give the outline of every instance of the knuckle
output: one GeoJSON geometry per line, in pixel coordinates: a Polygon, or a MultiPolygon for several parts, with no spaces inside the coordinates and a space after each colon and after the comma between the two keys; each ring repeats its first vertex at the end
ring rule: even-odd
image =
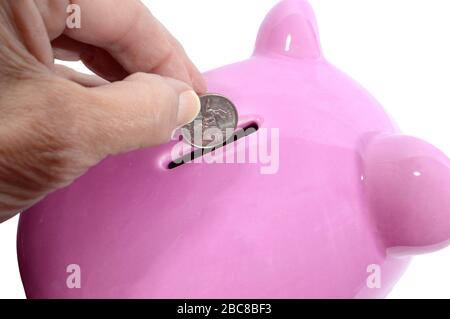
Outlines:
{"type": "Polygon", "coordinates": [[[166,142],[170,140],[172,132],[176,125],[176,121],[178,105],[178,95],[171,85],[161,76],[153,74],[141,73],[135,73],[126,79],[134,82],[136,91],[140,93],[136,95],[137,102],[131,104],[136,106],[136,111],[141,113],[133,115],[133,117],[139,116],[146,121],[145,125],[147,132],[151,137],[152,144],[158,144],[166,142]]]}
{"type": "Polygon", "coordinates": [[[148,78],[152,77],[152,74],[147,74],[143,72],[136,72],[128,76],[125,80],[130,81],[142,81],[148,78]]]}
{"type": "Polygon", "coordinates": [[[150,114],[152,130],[153,135],[159,143],[167,142],[171,137],[172,132],[176,126],[176,122],[178,103],[178,96],[174,90],[167,84],[159,85],[157,91],[152,93],[152,100],[150,108],[151,114],[150,114]]]}
{"type": "Polygon", "coordinates": [[[52,0],[35,0],[38,9],[43,19],[51,40],[62,34],[65,28],[66,24],[65,18],[66,12],[66,8],[69,6],[70,2],[69,0],[60,0],[56,1],[52,0]]]}

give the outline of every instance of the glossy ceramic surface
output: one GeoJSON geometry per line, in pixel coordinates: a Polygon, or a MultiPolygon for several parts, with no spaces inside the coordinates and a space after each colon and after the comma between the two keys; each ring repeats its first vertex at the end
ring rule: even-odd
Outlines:
{"type": "Polygon", "coordinates": [[[224,94],[234,102],[243,122],[257,122],[260,131],[236,142],[241,146],[229,151],[238,156],[270,139],[272,152],[279,150],[278,162],[270,168],[267,163],[220,164],[192,163],[168,170],[167,164],[176,141],[163,146],[108,158],[68,187],[51,195],[21,216],[18,237],[19,265],[27,296],[32,298],[115,297],[180,298],[225,298],[384,297],[401,275],[413,254],[434,250],[445,246],[450,238],[450,178],[448,157],[427,143],[401,134],[377,101],[355,82],[327,62],[322,54],[313,12],[305,0],[284,0],[269,13],[260,30],[254,54],[250,59],[206,73],[210,91],[224,94]],[[80,265],[82,288],[68,289],[66,267],[71,264],[80,265]],[[381,283],[378,288],[366,284],[373,265],[379,266],[381,283]]]}

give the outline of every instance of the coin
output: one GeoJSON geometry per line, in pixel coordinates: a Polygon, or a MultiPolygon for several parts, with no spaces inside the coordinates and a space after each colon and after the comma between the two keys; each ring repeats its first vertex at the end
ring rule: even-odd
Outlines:
{"type": "Polygon", "coordinates": [[[200,97],[201,105],[201,109],[198,115],[194,121],[182,127],[181,132],[184,140],[195,147],[205,149],[214,148],[227,142],[233,135],[236,129],[238,120],[238,114],[235,106],[229,99],[222,95],[209,93],[200,97]]]}

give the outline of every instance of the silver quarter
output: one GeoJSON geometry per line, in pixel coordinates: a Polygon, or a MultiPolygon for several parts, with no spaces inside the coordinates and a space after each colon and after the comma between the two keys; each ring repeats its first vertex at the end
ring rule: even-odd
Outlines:
{"type": "Polygon", "coordinates": [[[181,132],[185,141],[198,148],[209,149],[219,146],[226,142],[233,136],[237,126],[238,120],[238,115],[235,105],[227,98],[218,94],[207,94],[200,97],[201,105],[201,109],[198,115],[194,121],[182,127],[181,132]]]}

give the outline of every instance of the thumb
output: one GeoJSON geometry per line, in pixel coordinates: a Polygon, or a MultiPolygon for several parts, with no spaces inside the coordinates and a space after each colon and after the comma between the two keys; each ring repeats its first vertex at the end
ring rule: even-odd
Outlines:
{"type": "Polygon", "coordinates": [[[89,136],[92,145],[97,151],[101,152],[100,156],[125,152],[145,147],[161,144],[169,141],[174,130],[194,120],[200,110],[200,100],[197,94],[184,82],[152,74],[136,73],[119,82],[89,89],[94,104],[88,111],[87,117],[93,124],[87,126],[90,131],[89,136]]]}

